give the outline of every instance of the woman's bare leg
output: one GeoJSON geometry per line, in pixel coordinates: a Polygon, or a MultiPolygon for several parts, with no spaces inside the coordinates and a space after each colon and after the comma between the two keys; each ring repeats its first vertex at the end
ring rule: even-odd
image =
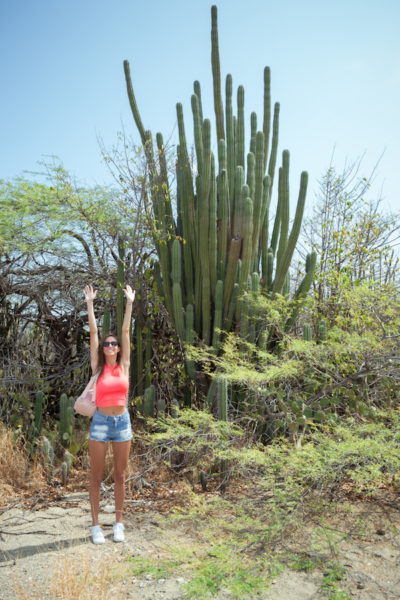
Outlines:
{"type": "Polygon", "coordinates": [[[115,500],[116,522],[122,522],[122,515],[125,496],[125,474],[128,463],[131,443],[131,440],[124,442],[112,442],[114,459],[114,492],[115,500]]]}
{"type": "Polygon", "coordinates": [[[107,443],[89,439],[89,451],[91,467],[91,475],[89,493],[92,517],[92,526],[98,525],[98,519],[100,495],[100,486],[103,479],[105,465],[105,461],[107,449],[107,443]]]}

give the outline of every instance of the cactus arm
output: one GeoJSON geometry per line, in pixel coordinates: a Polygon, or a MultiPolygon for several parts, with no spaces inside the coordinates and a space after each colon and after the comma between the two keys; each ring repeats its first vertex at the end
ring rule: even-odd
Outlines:
{"type": "Polygon", "coordinates": [[[280,207],[279,211],[280,217],[280,232],[278,249],[277,254],[277,264],[276,271],[279,273],[281,266],[283,256],[285,252],[288,241],[289,219],[289,152],[284,149],[282,157],[282,167],[280,171],[279,184],[279,200],[278,200],[280,207]]]}
{"type": "Polygon", "coordinates": [[[196,154],[197,162],[197,170],[199,175],[202,175],[203,171],[203,149],[202,126],[202,122],[200,113],[200,109],[199,100],[196,94],[193,94],[191,100],[193,118],[194,126],[194,137],[196,154]]]}
{"type": "Polygon", "coordinates": [[[133,117],[141,138],[144,147],[146,143],[145,129],[144,129],[140,114],[137,105],[136,100],[133,89],[130,71],[130,66],[128,61],[124,60],[123,66],[124,66],[125,77],[128,97],[133,117]]]}
{"type": "Polygon", "coordinates": [[[307,294],[311,286],[314,276],[317,256],[315,252],[312,252],[307,258],[307,264],[306,273],[295,293],[292,299],[292,302],[294,307],[290,316],[287,320],[284,326],[284,331],[289,332],[295,321],[298,313],[305,300],[307,294]]]}
{"type": "Polygon", "coordinates": [[[265,66],[264,73],[264,105],[263,122],[264,144],[264,151],[263,170],[264,174],[267,166],[269,145],[269,141],[271,121],[271,103],[270,80],[270,68],[265,66]]]}
{"type": "Polygon", "coordinates": [[[301,177],[299,196],[295,216],[286,249],[280,263],[279,270],[276,275],[273,287],[273,291],[279,293],[283,286],[285,277],[288,271],[298,238],[300,231],[303,217],[306,194],[307,190],[308,176],[308,172],[302,172],[301,177]]]}
{"type": "Polygon", "coordinates": [[[228,191],[230,202],[230,213],[232,215],[234,194],[235,174],[235,144],[234,125],[232,105],[232,78],[229,73],[226,78],[226,130],[228,173],[228,191]]]}
{"type": "Polygon", "coordinates": [[[251,112],[250,123],[251,134],[250,139],[250,152],[254,154],[255,156],[256,152],[256,146],[257,124],[257,116],[255,112],[251,112]]]}
{"type": "Polygon", "coordinates": [[[252,262],[258,259],[258,247],[260,235],[260,231],[261,223],[263,223],[263,217],[262,213],[263,207],[263,178],[264,172],[263,168],[264,150],[264,135],[262,132],[258,132],[256,136],[255,145],[256,145],[255,156],[255,186],[254,190],[253,225],[252,262]]]}
{"type": "Polygon", "coordinates": [[[218,36],[217,13],[217,8],[214,4],[211,9],[212,26],[211,35],[212,53],[211,57],[213,81],[214,101],[214,108],[216,119],[217,140],[225,139],[223,106],[222,102],[221,89],[220,62],[219,53],[218,36]]]}
{"type": "Polygon", "coordinates": [[[236,165],[245,166],[245,161],[244,157],[245,153],[245,144],[244,121],[244,90],[243,86],[238,86],[237,99],[238,112],[237,119],[237,133],[236,156],[236,165]]]}
{"type": "Polygon", "coordinates": [[[279,120],[280,104],[276,102],[274,108],[273,129],[271,147],[271,151],[269,163],[268,168],[268,173],[270,177],[271,183],[270,182],[271,191],[273,185],[275,170],[277,155],[278,142],[279,132],[279,120]]]}
{"type": "Polygon", "coordinates": [[[249,194],[250,198],[254,201],[255,186],[255,155],[250,151],[247,156],[247,180],[246,182],[249,188],[249,194]]]}
{"type": "Polygon", "coordinates": [[[194,94],[197,96],[199,104],[199,109],[200,121],[202,124],[203,120],[202,101],[201,96],[201,90],[200,83],[197,79],[195,82],[194,80],[194,94]]]}

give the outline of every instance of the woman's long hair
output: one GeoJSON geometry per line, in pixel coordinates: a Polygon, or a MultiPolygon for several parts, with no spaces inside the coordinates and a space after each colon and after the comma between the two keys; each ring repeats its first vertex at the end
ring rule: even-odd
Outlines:
{"type": "MultiPolygon", "coordinates": [[[[110,337],[114,338],[118,342],[118,346],[121,347],[120,342],[116,334],[112,333],[108,333],[101,338],[99,342],[98,350],[97,365],[96,373],[98,374],[98,378],[100,378],[104,371],[105,363],[106,365],[105,356],[103,350],[103,342],[110,337]]],[[[119,349],[116,360],[116,364],[112,373],[118,376],[121,370],[120,361],[120,351],[119,349]]]]}

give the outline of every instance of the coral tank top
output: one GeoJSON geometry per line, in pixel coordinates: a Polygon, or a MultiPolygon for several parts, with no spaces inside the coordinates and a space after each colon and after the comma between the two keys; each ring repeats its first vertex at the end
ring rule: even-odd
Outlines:
{"type": "Polygon", "coordinates": [[[121,367],[113,365],[114,366],[105,365],[103,374],[98,379],[96,385],[96,406],[102,407],[119,406],[124,406],[127,401],[127,394],[129,387],[129,382],[128,378],[122,371],[121,367]]]}

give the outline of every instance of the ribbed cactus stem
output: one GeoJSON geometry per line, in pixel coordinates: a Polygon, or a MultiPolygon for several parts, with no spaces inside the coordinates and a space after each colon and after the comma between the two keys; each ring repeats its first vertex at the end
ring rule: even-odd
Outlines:
{"type": "Polygon", "coordinates": [[[238,302],[239,294],[239,283],[234,283],[231,298],[225,318],[224,323],[224,328],[227,332],[231,329],[238,302]]]}
{"type": "Polygon", "coordinates": [[[234,198],[232,213],[231,212],[233,221],[232,226],[232,238],[240,237],[240,203],[242,196],[242,190],[244,183],[244,170],[242,166],[238,165],[235,170],[234,198]]]}
{"type": "Polygon", "coordinates": [[[240,306],[239,313],[240,311],[240,335],[243,340],[248,340],[249,322],[249,302],[247,297],[243,296],[239,300],[238,306],[240,306]]]}
{"type": "Polygon", "coordinates": [[[305,300],[313,280],[317,257],[316,253],[312,252],[307,259],[306,264],[306,273],[300,284],[294,294],[292,300],[293,308],[291,316],[287,320],[284,327],[284,332],[289,332],[296,319],[298,313],[305,300]]]}
{"type": "Polygon", "coordinates": [[[270,158],[268,168],[268,173],[270,177],[271,183],[271,190],[273,185],[275,170],[277,155],[278,142],[279,134],[279,119],[280,105],[279,103],[275,103],[274,109],[273,128],[270,158]]]}
{"type": "Polygon", "coordinates": [[[200,118],[201,124],[203,121],[203,117],[201,89],[200,82],[197,80],[195,80],[193,85],[194,91],[194,93],[197,97],[199,101],[199,106],[200,118]]]}
{"type": "Polygon", "coordinates": [[[235,165],[235,143],[234,124],[232,104],[232,78],[229,73],[226,78],[226,131],[227,151],[228,173],[228,191],[230,202],[230,214],[232,214],[234,197],[235,165]]]}
{"type": "Polygon", "coordinates": [[[282,258],[285,252],[288,242],[289,220],[289,152],[285,149],[282,154],[282,168],[280,169],[279,186],[278,196],[280,220],[280,228],[279,243],[277,253],[277,263],[276,270],[278,274],[281,267],[282,258]]]}
{"type": "Polygon", "coordinates": [[[303,217],[308,180],[308,172],[302,172],[301,176],[299,196],[295,216],[285,252],[279,264],[279,270],[276,275],[272,291],[280,293],[282,289],[292,258],[297,242],[301,227],[303,217]]]}
{"type": "Polygon", "coordinates": [[[252,259],[253,263],[258,258],[258,249],[260,234],[260,228],[263,221],[262,213],[263,205],[263,187],[264,169],[263,165],[264,155],[264,135],[261,131],[256,134],[255,145],[256,146],[255,153],[255,184],[254,195],[253,218],[253,226],[252,259]]]}
{"type": "Polygon", "coordinates": [[[249,152],[247,156],[247,184],[249,188],[250,193],[249,194],[251,199],[254,201],[255,185],[255,155],[251,152],[249,152]]]}
{"type": "Polygon", "coordinates": [[[132,113],[134,119],[142,141],[142,143],[144,146],[146,141],[145,134],[145,130],[143,126],[141,118],[137,105],[135,95],[133,89],[130,71],[129,61],[125,60],[123,62],[128,96],[131,109],[132,113]]]}
{"type": "Polygon", "coordinates": [[[213,5],[211,9],[212,27],[211,33],[212,51],[212,68],[213,80],[214,102],[214,107],[216,119],[217,140],[225,139],[224,124],[224,116],[221,92],[220,60],[219,56],[218,35],[217,12],[217,7],[213,5]]]}
{"type": "Polygon", "coordinates": [[[271,102],[270,79],[270,68],[265,66],[264,73],[264,102],[263,123],[264,145],[264,151],[263,172],[265,172],[267,165],[269,145],[269,141],[271,122],[271,102]]]}
{"type": "Polygon", "coordinates": [[[255,112],[251,112],[250,123],[251,132],[250,139],[250,152],[254,154],[255,156],[256,152],[256,145],[257,123],[257,116],[255,112]]]}
{"type": "Polygon", "coordinates": [[[59,426],[60,442],[62,446],[67,447],[69,443],[68,424],[68,416],[67,412],[68,404],[68,396],[64,393],[60,396],[59,411],[59,426]]]}
{"type": "Polygon", "coordinates": [[[253,223],[253,203],[250,197],[247,197],[244,203],[243,209],[242,226],[242,237],[243,241],[242,250],[242,270],[240,284],[241,292],[247,288],[248,278],[251,270],[252,260],[252,245],[253,223]]]}
{"type": "Polygon", "coordinates": [[[212,345],[215,349],[218,348],[219,343],[221,334],[223,314],[223,287],[224,289],[223,281],[218,280],[216,285],[215,302],[214,327],[212,345]]]}
{"type": "Polygon", "coordinates": [[[318,332],[318,337],[320,342],[323,342],[327,340],[327,323],[325,319],[324,319],[319,323],[318,332]]]}
{"type": "Polygon", "coordinates": [[[203,149],[202,126],[202,121],[200,115],[200,111],[199,100],[197,95],[193,94],[191,100],[192,111],[194,124],[194,137],[196,153],[197,163],[197,168],[198,174],[202,175],[203,169],[203,149]]]}
{"type": "Polygon", "coordinates": [[[241,246],[242,243],[240,238],[236,238],[231,240],[230,249],[229,253],[225,280],[224,291],[224,311],[225,319],[228,313],[231,301],[231,298],[236,276],[237,266],[238,261],[240,256],[241,246]]]}
{"type": "Polygon", "coordinates": [[[305,323],[303,326],[303,337],[305,341],[312,341],[312,332],[311,327],[309,323],[305,323]]]}
{"type": "Polygon", "coordinates": [[[184,320],[182,299],[181,278],[181,248],[179,239],[174,239],[172,247],[172,268],[173,290],[173,295],[174,317],[176,329],[179,337],[182,341],[185,337],[184,320]]]}
{"type": "Polygon", "coordinates": [[[236,155],[236,165],[245,166],[245,138],[244,109],[244,90],[243,86],[238,86],[237,99],[238,112],[237,119],[237,132],[236,155]]]}
{"type": "Polygon", "coordinates": [[[219,210],[218,215],[218,247],[217,270],[217,275],[218,279],[225,279],[225,272],[227,257],[227,248],[229,224],[229,202],[227,186],[227,172],[224,168],[219,174],[218,179],[218,193],[219,199],[218,206],[219,210]]]}

